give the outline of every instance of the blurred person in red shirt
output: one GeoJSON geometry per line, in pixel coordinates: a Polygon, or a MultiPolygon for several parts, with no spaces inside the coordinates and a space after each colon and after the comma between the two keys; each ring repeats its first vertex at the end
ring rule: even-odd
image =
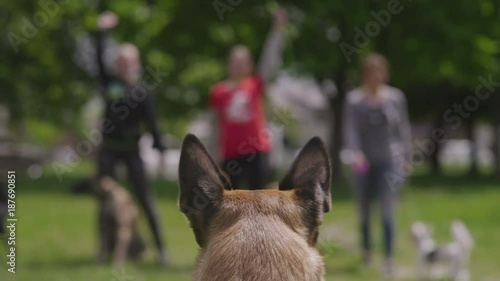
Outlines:
{"type": "Polygon", "coordinates": [[[253,72],[254,66],[249,48],[243,45],[238,45],[232,48],[229,55],[227,65],[228,79],[217,83],[212,87],[210,95],[210,106],[217,112],[219,133],[218,146],[223,160],[222,167],[228,174],[234,187],[240,188],[242,181],[246,179],[250,189],[261,189],[265,187],[268,170],[268,154],[271,149],[272,137],[269,131],[265,115],[265,85],[275,74],[280,67],[283,47],[283,32],[288,20],[288,16],[285,10],[280,9],[274,13],[274,24],[263,49],[256,73],[253,72]]]}

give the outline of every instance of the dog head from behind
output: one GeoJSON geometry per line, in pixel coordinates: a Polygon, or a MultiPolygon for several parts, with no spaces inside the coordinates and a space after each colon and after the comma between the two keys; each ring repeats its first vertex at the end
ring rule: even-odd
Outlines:
{"type": "Polygon", "coordinates": [[[184,141],[180,159],[179,174],[180,189],[179,208],[189,219],[197,241],[202,249],[198,263],[197,270],[204,280],[232,280],[236,275],[244,280],[255,280],[266,277],[266,280],[285,280],[291,276],[303,276],[299,280],[321,280],[324,270],[323,262],[314,247],[317,241],[319,227],[323,219],[323,214],[329,211],[331,207],[330,191],[331,173],[330,162],[323,142],[318,138],[311,139],[298,155],[290,170],[279,185],[279,190],[235,190],[226,176],[210,156],[201,142],[193,135],[188,135],[184,141]]]}

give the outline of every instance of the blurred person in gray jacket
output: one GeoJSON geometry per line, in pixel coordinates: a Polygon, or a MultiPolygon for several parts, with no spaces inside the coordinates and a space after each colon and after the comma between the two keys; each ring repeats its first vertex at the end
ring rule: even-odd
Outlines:
{"type": "Polygon", "coordinates": [[[359,208],[361,235],[361,241],[365,265],[370,265],[372,258],[372,248],[370,226],[370,221],[373,203],[378,200],[380,204],[383,225],[384,239],[385,262],[383,272],[384,276],[392,276],[394,269],[393,255],[394,251],[394,211],[398,187],[390,178],[391,174],[398,174],[400,165],[409,153],[411,142],[411,130],[408,117],[406,99],[402,91],[386,84],[389,77],[389,67],[386,58],[379,54],[371,54],[362,62],[362,85],[348,93],[344,110],[345,146],[352,154],[352,166],[355,177],[357,201],[359,208]]]}

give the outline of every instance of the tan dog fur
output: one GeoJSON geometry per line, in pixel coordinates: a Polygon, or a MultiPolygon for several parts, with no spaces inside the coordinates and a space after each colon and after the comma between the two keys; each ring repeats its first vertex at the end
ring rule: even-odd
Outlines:
{"type": "Polygon", "coordinates": [[[98,184],[99,188],[98,192],[100,200],[99,227],[99,231],[100,245],[98,255],[98,262],[104,262],[108,254],[112,254],[113,265],[118,267],[123,266],[127,258],[135,259],[138,258],[145,248],[145,244],[139,234],[137,222],[139,214],[138,209],[130,193],[123,187],[110,177],[104,177],[100,179],[98,184]]]}

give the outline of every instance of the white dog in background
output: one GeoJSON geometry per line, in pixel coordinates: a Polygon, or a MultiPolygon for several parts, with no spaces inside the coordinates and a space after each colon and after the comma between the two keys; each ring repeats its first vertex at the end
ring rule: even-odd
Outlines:
{"type": "Polygon", "coordinates": [[[436,264],[441,264],[449,267],[449,277],[456,281],[469,281],[470,277],[469,268],[468,269],[470,253],[474,245],[474,241],[469,231],[463,222],[459,221],[454,221],[451,225],[451,233],[453,238],[452,242],[442,245],[438,245],[432,237],[432,228],[422,222],[415,222],[410,229],[417,248],[417,267],[419,280],[430,279],[434,277],[436,264]]]}

